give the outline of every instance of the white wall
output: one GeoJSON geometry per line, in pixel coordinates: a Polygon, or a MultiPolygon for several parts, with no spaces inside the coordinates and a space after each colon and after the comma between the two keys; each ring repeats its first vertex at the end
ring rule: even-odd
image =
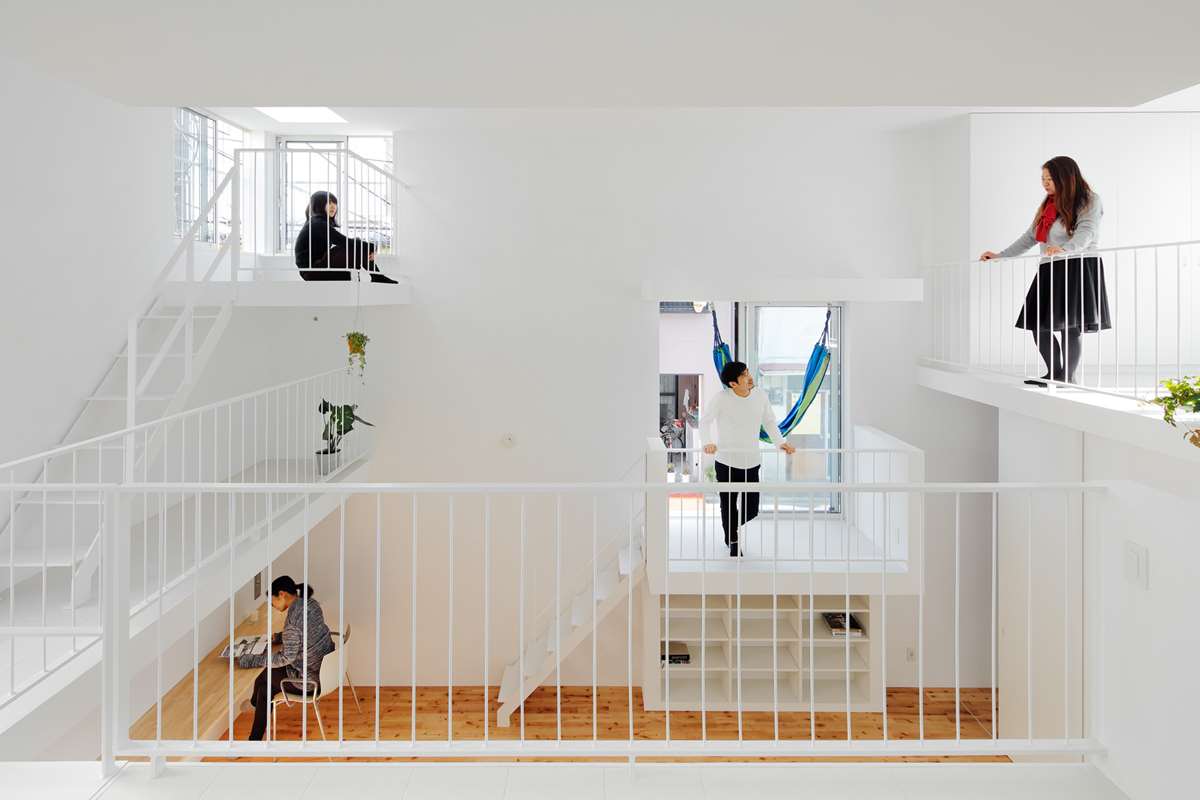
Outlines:
{"type": "Polygon", "coordinates": [[[1070,155],[1078,162],[1091,187],[1102,196],[1104,207],[1101,247],[1200,239],[1200,114],[1168,113],[990,113],[970,115],[970,253],[1002,249],[1030,225],[1035,208],[1044,195],[1040,185],[1040,165],[1054,155],[1070,155]]]}
{"type": "MultiPolygon", "coordinates": [[[[1188,722],[1200,711],[1200,703],[1189,689],[1200,650],[1194,631],[1195,567],[1200,551],[1195,534],[1200,507],[1195,489],[1200,473],[1195,464],[1007,412],[1001,412],[1001,480],[1112,481],[1105,496],[1084,504],[1082,524],[1073,510],[1068,531],[1082,534],[1082,542],[1070,541],[1072,579],[1083,578],[1068,593],[1073,603],[1072,682],[1073,733],[1096,737],[1107,750],[1096,762],[1130,798],[1164,797],[1190,779],[1189,744],[1193,738],[1188,722]],[[1145,589],[1125,576],[1125,548],[1128,541],[1148,550],[1149,586],[1145,589]],[[1082,687],[1074,680],[1082,667],[1082,687]]],[[[1034,655],[1035,736],[1061,736],[1064,724],[1061,602],[1063,597],[1063,510],[1038,500],[1034,507],[1034,655]]],[[[1001,582],[1000,735],[1025,735],[1025,605],[1026,533],[1029,509],[1020,501],[1015,508],[1001,507],[1001,570],[1011,578],[1001,582]]]]}
{"type": "MultiPolygon", "coordinates": [[[[1072,736],[1080,736],[1083,716],[1082,667],[1083,619],[1083,541],[1081,537],[1085,505],[1091,512],[1099,499],[1075,494],[1010,492],[999,497],[997,512],[997,675],[999,736],[1006,738],[1023,738],[1029,733],[1029,701],[1033,698],[1032,730],[1035,738],[1062,737],[1069,714],[1072,736]]],[[[1082,481],[1084,433],[1003,410],[999,417],[999,476],[1001,481],[1043,483],[1082,481]]]]}
{"type": "Polygon", "coordinates": [[[172,110],[122,106],[34,72],[7,59],[0,59],[0,103],[7,110],[4,143],[0,156],[5,185],[0,197],[0,213],[10,224],[0,277],[0,338],[5,344],[4,367],[14,389],[0,396],[0,418],[8,420],[0,446],[0,462],[38,452],[57,443],[121,345],[127,321],[170,252],[173,218],[172,110]]]}
{"type": "Polygon", "coordinates": [[[1195,737],[1189,723],[1200,711],[1200,702],[1191,688],[1200,658],[1200,640],[1195,633],[1196,565],[1200,558],[1200,540],[1195,536],[1200,507],[1195,488],[1200,477],[1198,467],[1162,458],[1121,445],[1088,437],[1086,468],[1088,476],[1126,476],[1142,483],[1121,483],[1112,488],[1113,503],[1105,509],[1107,517],[1094,526],[1106,534],[1084,556],[1097,567],[1091,598],[1095,614],[1088,631],[1092,644],[1088,665],[1097,678],[1090,683],[1097,715],[1094,725],[1108,752],[1096,760],[1111,779],[1133,799],[1169,796],[1191,780],[1195,737]],[[1125,578],[1125,542],[1132,542],[1148,550],[1149,587],[1143,588],[1125,578]]]}

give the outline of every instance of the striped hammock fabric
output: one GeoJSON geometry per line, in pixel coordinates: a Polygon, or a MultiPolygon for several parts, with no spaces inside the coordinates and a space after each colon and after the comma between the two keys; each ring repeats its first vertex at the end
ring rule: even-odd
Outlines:
{"type": "MultiPolygon", "coordinates": [[[[830,360],[830,355],[827,343],[831,312],[827,311],[825,323],[821,337],[814,346],[806,367],[804,379],[804,388],[796,402],[779,424],[781,434],[785,437],[798,425],[813,402],[826,376],[830,360]]],[[[734,360],[727,344],[722,340],[717,321],[715,308],[712,312],[713,334],[713,359],[716,370],[719,376],[724,366],[734,360]]],[[[765,430],[760,430],[760,441],[769,442],[770,438],[765,430]]]]}

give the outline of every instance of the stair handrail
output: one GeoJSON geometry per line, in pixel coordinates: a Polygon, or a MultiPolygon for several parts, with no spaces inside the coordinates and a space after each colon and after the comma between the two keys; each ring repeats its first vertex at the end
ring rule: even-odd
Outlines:
{"type": "MultiPolygon", "coordinates": [[[[307,376],[209,403],[118,430],[73,443],[56,447],[48,450],[0,464],[0,472],[17,468],[24,464],[37,462],[69,453],[73,450],[91,449],[107,441],[121,439],[132,433],[136,433],[188,417],[205,413],[224,406],[240,402],[307,382],[345,372],[345,366],[339,367],[307,376]]],[[[43,484],[34,479],[31,483],[43,484]]],[[[55,482],[44,485],[55,486],[55,482]]],[[[72,483],[63,483],[65,487],[72,483]]]]}
{"type": "MultiPolygon", "coordinates": [[[[144,434],[147,439],[152,431],[157,431],[190,418],[198,418],[219,408],[249,401],[310,382],[317,382],[346,372],[346,368],[342,366],[220,400],[77,442],[52,448],[48,450],[0,464],[0,488],[8,487],[10,492],[17,492],[19,487],[36,485],[36,489],[20,489],[21,495],[12,499],[14,507],[25,503],[31,492],[47,490],[60,491],[70,487],[90,483],[73,476],[71,481],[47,481],[46,467],[50,461],[63,456],[93,451],[100,453],[101,469],[105,444],[121,443],[120,449],[129,452],[126,448],[129,440],[144,434]],[[33,479],[22,484],[16,480],[17,469],[38,465],[39,470],[33,479]]],[[[11,530],[13,517],[9,515],[0,526],[0,537],[11,530]]],[[[122,476],[114,476],[114,482],[125,481],[124,469],[122,476]]],[[[101,471],[97,476],[96,484],[100,484],[103,476],[101,471]]]]}

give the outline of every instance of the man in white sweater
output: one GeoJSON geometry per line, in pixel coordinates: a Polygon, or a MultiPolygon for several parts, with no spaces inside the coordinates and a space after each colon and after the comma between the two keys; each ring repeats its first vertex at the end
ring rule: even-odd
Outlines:
{"type": "MultiPolygon", "coordinates": [[[[772,442],[790,456],[795,450],[780,433],[778,423],[765,392],[757,389],[746,364],[735,361],[727,364],[722,371],[721,379],[725,389],[711,401],[699,424],[705,454],[716,455],[715,470],[718,482],[749,483],[759,481],[761,465],[760,429],[765,430],[772,442]]],[[[757,492],[722,492],[719,496],[725,540],[733,557],[740,556],[739,527],[758,516],[759,496],[757,492]]]]}

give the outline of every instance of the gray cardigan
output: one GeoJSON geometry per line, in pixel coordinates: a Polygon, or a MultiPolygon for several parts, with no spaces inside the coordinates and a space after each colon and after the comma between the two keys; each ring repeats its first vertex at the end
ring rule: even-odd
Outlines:
{"type": "MultiPolygon", "coordinates": [[[[285,669],[287,677],[303,677],[305,662],[304,642],[305,616],[307,616],[308,639],[307,644],[307,678],[312,681],[319,681],[320,664],[323,658],[334,650],[330,631],[324,620],[322,609],[318,602],[310,598],[298,598],[288,610],[281,635],[282,650],[273,654],[271,660],[272,667],[285,669]]],[[[243,669],[266,666],[266,653],[242,655],[238,663],[243,669]]]]}
{"type": "Polygon", "coordinates": [[[999,253],[999,257],[1006,258],[1023,254],[1036,244],[1040,245],[1039,252],[1044,255],[1048,246],[1057,246],[1068,252],[1095,250],[1097,246],[1100,223],[1103,213],[1103,208],[1099,195],[1092,191],[1088,204],[1077,220],[1074,234],[1069,236],[1061,216],[1054,221],[1048,233],[1046,242],[1040,243],[1035,239],[1036,222],[1032,223],[1028,229],[1010,245],[999,253]]]}

